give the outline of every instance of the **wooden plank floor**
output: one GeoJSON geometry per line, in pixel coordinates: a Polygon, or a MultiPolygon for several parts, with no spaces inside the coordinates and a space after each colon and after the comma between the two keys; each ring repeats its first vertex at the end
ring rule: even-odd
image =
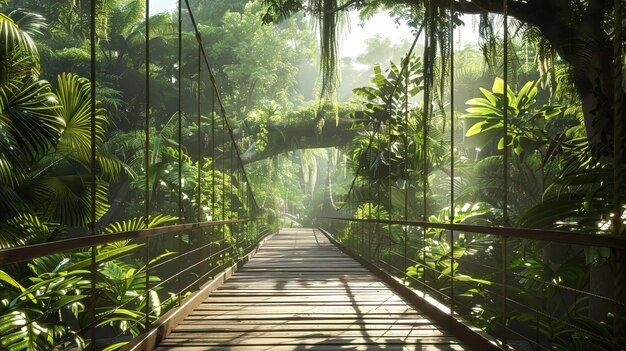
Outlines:
{"type": "Polygon", "coordinates": [[[384,284],[361,265],[335,248],[321,232],[311,229],[286,229],[267,241],[252,260],[248,263],[187,317],[160,345],[157,350],[188,351],[213,350],[247,351],[268,350],[274,351],[305,350],[469,350],[458,340],[437,326],[423,314],[413,309],[391,291],[384,284]]]}

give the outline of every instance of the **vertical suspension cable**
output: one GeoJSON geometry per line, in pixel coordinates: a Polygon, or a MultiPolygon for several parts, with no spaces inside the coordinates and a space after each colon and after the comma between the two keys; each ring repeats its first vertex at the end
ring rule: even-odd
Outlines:
{"type": "MultiPolygon", "coordinates": [[[[367,215],[366,217],[368,221],[364,223],[364,230],[361,235],[362,239],[362,256],[365,257],[366,247],[367,241],[369,238],[371,228],[371,224],[370,220],[372,219],[372,201],[373,197],[371,180],[369,180],[367,190],[368,194],[367,201],[367,215]],[[367,233],[365,231],[365,226],[367,226],[367,233]],[[365,237],[366,233],[368,238],[365,237]]],[[[369,158],[370,162],[372,161],[371,153],[372,155],[372,150],[368,153],[370,154],[369,158]]],[[[376,182],[376,177],[379,175],[374,175],[374,179],[376,182]]],[[[370,173],[372,170],[371,163],[370,164],[370,173]]],[[[372,179],[372,177],[368,175],[368,179],[372,179]]],[[[379,137],[375,138],[379,141],[379,137]]],[[[375,156],[378,157],[379,155],[375,156]]],[[[378,149],[377,152],[378,154],[378,149]]],[[[365,206],[364,209],[365,211],[365,206]]]]}
{"type": "Polygon", "coordinates": [[[229,186],[229,198],[230,196],[229,212],[230,216],[229,219],[232,219],[233,212],[234,206],[233,208],[234,203],[233,199],[234,191],[234,186],[233,177],[235,173],[235,168],[233,150],[235,147],[235,142],[236,141],[232,140],[231,149],[230,147],[229,156],[230,168],[229,181],[230,179],[229,186]]]}
{"type": "MultiPolygon", "coordinates": [[[[210,153],[211,157],[211,220],[214,221],[215,219],[215,162],[216,164],[215,157],[215,91],[212,87],[211,92],[211,149],[210,153]]],[[[210,229],[210,241],[214,240],[215,230],[212,226],[210,229]]],[[[213,244],[211,241],[210,250],[210,256],[212,256],[213,248],[213,244]]],[[[212,261],[215,262],[215,260],[212,261]]]]}
{"type": "MultiPolygon", "coordinates": [[[[91,188],[90,195],[90,235],[97,235],[96,227],[97,213],[96,208],[97,204],[96,200],[97,184],[96,144],[96,102],[96,7],[96,0],[90,0],[90,7],[90,94],[90,140],[91,144],[90,167],[91,188]]],[[[91,328],[90,327],[91,339],[90,349],[96,350],[96,295],[96,281],[97,277],[96,246],[91,246],[91,256],[90,267],[91,271],[90,302],[91,328]]]]}
{"type": "MultiPolygon", "coordinates": [[[[359,233],[363,233],[365,228],[365,222],[362,221],[359,223],[360,229],[357,234],[357,252],[360,254],[363,244],[363,236],[359,233]]],[[[365,175],[359,179],[359,189],[361,189],[361,193],[363,193],[364,184],[366,183],[365,175]]],[[[359,207],[361,207],[361,214],[362,216],[366,208],[365,206],[358,206],[358,203],[357,205],[357,212],[359,207]]]]}
{"type": "MultiPolygon", "coordinates": [[[[408,90],[410,70],[410,53],[405,58],[406,62],[405,79],[405,101],[404,108],[405,112],[403,121],[404,131],[403,135],[404,151],[404,189],[404,199],[403,220],[408,222],[408,200],[409,174],[408,170],[409,164],[409,159],[408,161],[409,154],[408,150],[409,146],[408,135],[408,122],[409,118],[408,99],[408,90]]],[[[404,281],[406,281],[408,277],[407,272],[408,238],[408,226],[403,223],[404,249],[403,256],[404,264],[404,281]]]]}
{"type": "MultiPolygon", "coordinates": [[[[201,199],[202,181],[201,177],[202,165],[202,132],[201,109],[202,80],[201,57],[201,50],[199,46],[198,49],[197,81],[197,149],[198,147],[197,154],[198,163],[197,174],[197,219],[198,223],[202,221],[202,210],[201,199]]],[[[197,33],[198,41],[201,42],[200,34],[197,33]]]]}
{"type": "MultiPolygon", "coordinates": [[[[146,0],[145,7],[145,91],[145,140],[145,223],[146,228],[149,228],[150,218],[150,44],[149,46],[150,34],[149,5],[150,1],[146,0]]],[[[146,303],[145,308],[145,329],[149,328],[150,320],[150,304],[149,263],[150,259],[149,242],[149,238],[146,238],[145,259],[146,268],[145,285],[146,289],[145,294],[146,303]]]]}
{"type": "MultiPolygon", "coordinates": [[[[508,27],[508,0],[503,0],[503,13],[504,19],[503,38],[504,42],[503,49],[503,67],[504,71],[503,78],[503,93],[504,103],[503,120],[504,142],[503,155],[504,173],[503,171],[504,197],[503,216],[505,226],[509,225],[508,208],[508,185],[509,169],[508,161],[509,157],[508,134],[508,107],[509,103],[508,96],[508,44],[509,40],[508,27]]],[[[507,262],[507,242],[506,237],[502,237],[502,275],[503,315],[503,345],[504,349],[508,349],[508,325],[507,284],[506,270],[507,262]]]]}
{"type": "Polygon", "coordinates": [[[504,184],[503,205],[503,220],[505,226],[509,225],[508,204],[508,189],[509,167],[508,163],[509,157],[508,129],[509,125],[508,106],[509,103],[508,98],[508,43],[509,39],[508,30],[508,0],[503,0],[504,25],[503,42],[504,40],[503,47],[503,97],[504,101],[503,114],[503,127],[504,137],[503,160],[503,180],[504,184]]]}
{"type": "Polygon", "coordinates": [[[211,210],[212,220],[215,220],[215,200],[216,196],[215,189],[215,181],[216,159],[216,154],[215,149],[216,145],[215,140],[216,135],[215,132],[216,115],[215,106],[215,92],[213,88],[211,91],[211,138],[211,157],[212,161],[211,168],[211,180],[211,210]]]}
{"type": "MultiPolygon", "coordinates": [[[[222,172],[221,176],[222,180],[222,193],[219,195],[222,199],[222,220],[226,220],[226,121],[223,117],[221,124],[222,130],[222,172]]],[[[222,228],[222,244],[226,249],[226,230],[227,226],[223,225],[222,228]]],[[[222,260],[225,264],[226,259],[222,260]]],[[[231,248],[231,254],[232,252],[232,246],[231,248]]]]}
{"type": "MultiPolygon", "coordinates": [[[[388,211],[387,218],[390,222],[392,219],[393,206],[392,195],[392,176],[391,178],[392,170],[391,164],[392,146],[391,142],[392,138],[392,127],[391,122],[387,131],[389,143],[388,144],[388,152],[389,156],[388,169],[388,186],[389,206],[388,211]]],[[[379,257],[383,257],[382,256],[384,240],[382,233],[382,229],[381,231],[380,240],[382,241],[379,254],[379,257]]],[[[388,222],[387,227],[388,233],[391,233],[392,228],[392,224],[388,222]]],[[[406,160],[406,156],[404,160],[406,167],[406,160]]]]}
{"type": "MultiPolygon", "coordinates": [[[[178,82],[178,222],[182,224],[183,222],[183,212],[182,203],[183,199],[182,194],[182,165],[183,161],[182,138],[182,125],[183,121],[182,116],[183,111],[182,92],[183,87],[182,86],[182,3],[178,0],[178,76],[177,74],[178,82]]],[[[179,276],[177,280],[178,301],[179,307],[182,303],[182,281],[179,276]]],[[[182,254],[182,232],[177,235],[178,243],[178,254],[182,254]]],[[[182,267],[179,267],[180,271],[182,271],[182,267]]],[[[183,261],[179,260],[179,264],[183,261]]]]}
{"type": "MultiPolygon", "coordinates": [[[[221,191],[222,207],[221,219],[225,221],[225,208],[226,210],[225,203],[225,191],[226,193],[225,184],[225,179],[226,167],[225,163],[226,153],[225,146],[226,148],[225,127],[225,121],[226,120],[222,119],[221,131],[222,143],[222,151],[221,160],[222,170],[221,168],[222,173],[221,177],[222,183],[221,191]]],[[[225,236],[225,228],[226,227],[222,226],[223,240],[225,236]]]]}
{"type": "Polygon", "coordinates": [[[622,235],[621,226],[622,228],[622,189],[624,166],[624,151],[625,146],[624,123],[626,109],[623,92],[623,51],[624,43],[622,39],[624,35],[623,30],[622,19],[624,14],[623,3],[620,1],[615,1],[614,28],[614,59],[613,63],[614,85],[613,89],[614,93],[613,101],[614,107],[614,151],[614,214],[613,223],[615,235],[622,235]]]}
{"type": "Polygon", "coordinates": [[[182,115],[183,111],[182,92],[183,87],[182,84],[182,5],[180,1],[178,3],[178,78],[178,150],[178,211],[179,223],[182,223],[182,171],[182,164],[183,160],[182,153],[182,122],[183,124],[182,115]]]}
{"type": "MultiPolygon", "coordinates": [[[[623,89],[623,77],[622,73],[623,67],[623,26],[622,21],[624,13],[623,5],[622,1],[616,0],[614,7],[614,44],[613,73],[614,77],[613,82],[614,128],[613,143],[614,175],[613,206],[613,234],[617,236],[623,235],[622,228],[622,215],[624,210],[622,207],[622,201],[624,162],[624,127],[625,111],[623,89]]],[[[614,270],[614,299],[617,301],[623,301],[623,297],[626,287],[626,279],[624,276],[624,268],[623,263],[626,253],[624,250],[614,250],[611,253],[614,270]]],[[[625,312],[623,306],[618,306],[614,319],[613,328],[613,339],[614,349],[619,349],[620,338],[624,335],[624,324],[623,320],[625,312]]]]}
{"type": "MultiPolygon", "coordinates": [[[[242,181],[241,170],[243,166],[242,167],[238,167],[237,172],[237,184],[238,200],[237,215],[237,219],[239,219],[243,217],[243,198],[242,185],[243,185],[242,181]]],[[[244,243],[246,239],[247,241],[247,237],[242,229],[245,225],[246,224],[240,224],[237,226],[240,237],[243,237],[244,243]]]]}
{"type": "MultiPolygon", "coordinates": [[[[451,154],[450,159],[450,224],[454,224],[455,216],[455,194],[454,183],[455,175],[454,171],[455,151],[455,138],[454,97],[454,86],[455,82],[454,77],[454,0],[450,0],[449,38],[450,62],[450,147],[451,154]]],[[[455,255],[454,244],[454,231],[450,230],[450,260],[451,264],[450,277],[450,295],[451,299],[450,306],[450,313],[454,315],[454,277],[455,271],[454,266],[455,262],[454,253],[455,255]]]]}
{"type": "MultiPolygon", "coordinates": [[[[428,120],[430,112],[430,89],[432,69],[431,54],[432,49],[431,32],[433,31],[431,18],[432,14],[431,2],[425,2],[425,34],[424,57],[424,80],[423,123],[423,143],[422,148],[423,166],[423,199],[422,197],[423,210],[422,221],[427,222],[427,211],[428,161],[427,157],[428,151],[427,149],[428,145],[427,141],[428,135],[428,120]]],[[[424,285],[426,285],[426,250],[427,242],[426,233],[427,229],[423,226],[422,255],[422,276],[424,285]]]]}
{"type": "MultiPolygon", "coordinates": [[[[202,178],[203,156],[203,148],[202,139],[203,135],[202,130],[202,83],[201,50],[200,46],[202,41],[200,33],[195,33],[198,41],[197,60],[197,200],[197,222],[203,222],[202,213],[203,213],[202,198],[202,178]]],[[[204,239],[206,239],[205,234],[211,230],[210,228],[205,230],[200,229],[202,245],[205,245],[204,239]]],[[[210,253],[204,261],[210,264],[210,253]]],[[[210,237],[209,239],[209,251],[210,252],[210,237]]]]}

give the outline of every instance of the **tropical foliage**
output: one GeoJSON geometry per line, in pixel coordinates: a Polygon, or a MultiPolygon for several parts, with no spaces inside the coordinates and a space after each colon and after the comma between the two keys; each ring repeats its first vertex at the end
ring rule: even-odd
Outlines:
{"type": "MultiPolygon", "coordinates": [[[[369,220],[428,217],[428,222],[518,226],[606,232],[612,209],[611,189],[613,171],[606,165],[589,160],[585,139],[581,137],[579,112],[542,99],[537,81],[526,82],[517,92],[497,77],[491,89],[479,88],[483,96],[467,100],[467,113],[454,120],[455,138],[454,155],[450,155],[450,142],[444,138],[451,123],[443,111],[433,111],[428,121],[428,138],[424,141],[423,109],[410,94],[397,104],[394,95],[402,94],[388,87],[401,86],[408,79],[393,62],[385,77],[376,66],[371,87],[354,89],[355,95],[366,98],[365,109],[357,113],[380,121],[379,127],[354,139],[350,156],[355,178],[343,211],[356,219],[369,220]],[[455,189],[454,210],[449,207],[451,156],[454,156],[455,178],[452,183],[455,189]],[[504,148],[510,150],[507,183],[503,182],[504,148]],[[507,136],[504,135],[504,110],[507,103],[507,136]],[[423,203],[422,184],[427,184],[427,203],[423,203]],[[506,218],[502,200],[506,191],[508,195],[506,218]],[[427,180],[423,178],[425,164],[429,166],[427,180]],[[425,144],[429,153],[419,151],[425,144]],[[395,144],[386,142],[395,135],[395,144]]],[[[504,265],[511,276],[508,291],[527,307],[510,311],[508,322],[520,335],[535,334],[534,342],[557,349],[611,348],[605,336],[611,334],[612,314],[605,310],[600,320],[593,320],[591,310],[597,306],[585,293],[565,304],[563,296],[575,291],[591,291],[610,296],[607,291],[598,291],[591,278],[608,260],[607,250],[586,250],[573,246],[511,239],[505,248],[498,237],[467,232],[450,232],[434,228],[422,229],[413,226],[383,225],[356,221],[346,226],[339,240],[395,273],[402,267],[407,267],[402,277],[413,287],[438,292],[448,302],[453,293],[460,314],[493,333],[499,333],[503,322],[499,294],[504,265]],[[404,249],[407,259],[400,258],[404,249]],[[503,261],[503,249],[508,259],[503,261]]],[[[415,91],[421,89],[421,81],[417,81],[415,91]]],[[[418,65],[413,71],[421,71],[418,65]]]]}
{"type": "MultiPolygon", "coordinates": [[[[164,225],[245,218],[257,204],[247,186],[252,183],[258,205],[266,210],[267,220],[274,226],[318,225],[321,217],[342,215],[357,220],[337,229],[340,240],[415,288],[426,289],[447,304],[454,296],[456,312],[496,336],[506,322],[514,331],[554,350],[608,349],[615,316],[593,296],[611,295],[598,281],[606,280],[611,251],[515,239],[504,241],[493,235],[373,222],[398,219],[474,225],[556,229],[602,234],[610,232],[616,197],[626,198],[626,188],[616,189],[607,116],[614,103],[605,90],[603,56],[571,50],[557,39],[547,40],[535,25],[512,22],[522,35],[513,34],[507,43],[495,39],[498,20],[492,15],[480,15],[482,48],[469,44],[452,56],[447,52],[450,26],[460,26],[465,18],[419,0],[418,6],[401,6],[411,1],[232,1],[189,1],[199,27],[195,34],[184,6],[180,41],[176,11],[145,14],[145,1],[117,0],[96,3],[96,55],[90,53],[90,1],[0,0],[0,250],[86,235],[131,232],[164,225]],[[340,21],[337,11],[355,5],[365,20],[381,7],[390,5],[392,15],[416,27],[426,21],[431,44],[406,53],[410,43],[371,37],[363,53],[338,60],[336,26],[340,21]],[[508,293],[524,306],[510,310],[508,321],[502,320],[502,271],[508,271],[508,293]],[[307,15],[312,14],[323,39],[318,49],[307,15]],[[338,82],[335,67],[342,67],[344,83],[332,101],[338,82]],[[453,88],[447,82],[450,64],[455,63],[453,88]],[[146,34],[150,39],[150,64],[146,63],[146,34]],[[513,58],[502,67],[505,45],[513,58]],[[245,175],[237,156],[250,161],[245,175]],[[95,80],[88,79],[93,58],[96,68],[95,80]],[[596,62],[591,73],[580,62],[596,62]],[[146,70],[151,90],[146,96],[146,70]],[[599,101],[594,112],[586,104],[599,101]],[[209,49],[202,53],[198,39],[209,49]],[[507,68],[507,85],[502,77],[507,68]]],[[[156,240],[129,240],[46,256],[0,268],[0,349],[16,350],[82,349],[91,346],[112,350],[120,347],[220,268],[233,263],[254,238],[239,234],[255,229],[252,224],[232,224],[209,229],[201,228],[156,240]],[[93,327],[106,342],[90,339],[93,327]],[[191,253],[177,262],[178,251],[191,253]]],[[[577,23],[566,23],[571,31],[596,28],[585,40],[604,50],[612,40],[607,29],[616,23],[608,9],[583,26],[588,5],[562,11],[577,23]]],[[[462,2],[471,8],[486,1],[462,2]]]]}

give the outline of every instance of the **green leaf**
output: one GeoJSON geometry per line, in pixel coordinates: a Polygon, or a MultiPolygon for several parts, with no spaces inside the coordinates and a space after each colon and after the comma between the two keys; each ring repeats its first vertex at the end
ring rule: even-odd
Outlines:
{"type": "Polygon", "coordinates": [[[479,134],[483,131],[483,126],[487,124],[486,120],[482,122],[475,123],[472,127],[470,127],[466,133],[466,136],[471,136],[479,134]]]}
{"type": "Polygon", "coordinates": [[[504,94],[504,82],[501,78],[497,77],[496,77],[492,86],[492,92],[496,94],[504,94]]]}
{"type": "MultiPolygon", "coordinates": [[[[139,247],[143,246],[145,244],[134,244],[106,251],[96,255],[96,263],[99,263],[117,257],[127,254],[139,247]]],[[[72,265],[66,268],[69,271],[79,270],[91,266],[91,258],[87,258],[72,265]]]]}
{"type": "Polygon", "coordinates": [[[68,306],[85,298],[89,296],[87,295],[74,295],[72,296],[66,296],[56,301],[51,305],[47,307],[48,311],[56,311],[68,306]]]}
{"type": "Polygon", "coordinates": [[[503,137],[501,138],[500,138],[497,146],[498,150],[503,150],[504,148],[505,143],[504,141],[504,137],[503,137]]]}
{"type": "Polygon", "coordinates": [[[492,106],[497,106],[499,99],[490,91],[486,89],[482,88],[480,88],[480,90],[487,99],[492,106]]]}
{"type": "Polygon", "coordinates": [[[29,79],[11,84],[0,84],[0,131],[3,135],[0,139],[0,180],[5,184],[15,185],[22,181],[27,169],[34,162],[42,157],[55,145],[65,126],[64,121],[56,115],[59,105],[57,99],[51,91],[50,84],[45,81],[34,81],[29,79]]]}
{"type": "Polygon", "coordinates": [[[487,285],[491,285],[495,284],[490,281],[482,279],[474,278],[470,276],[461,274],[455,275],[454,279],[460,281],[465,282],[472,282],[487,285]]]}
{"type": "MultiPolygon", "coordinates": [[[[0,281],[3,281],[16,288],[22,293],[25,293],[27,290],[18,282],[7,273],[3,271],[0,270],[0,281]]],[[[37,303],[37,301],[35,297],[32,292],[29,292],[25,294],[33,303],[37,303]]]]}
{"type": "MultiPolygon", "coordinates": [[[[70,73],[64,73],[58,76],[59,89],[57,94],[61,107],[59,110],[59,116],[65,121],[66,127],[59,141],[59,151],[65,154],[78,155],[82,160],[89,160],[91,153],[91,86],[89,80],[70,73]]],[[[106,123],[106,119],[103,114],[103,109],[99,107],[96,110],[96,138],[98,144],[102,142],[104,138],[104,127],[106,123]]]]}
{"type": "Polygon", "coordinates": [[[125,345],[128,344],[128,341],[123,341],[125,342],[120,342],[112,344],[103,349],[103,351],[114,351],[119,349],[125,345]]]}

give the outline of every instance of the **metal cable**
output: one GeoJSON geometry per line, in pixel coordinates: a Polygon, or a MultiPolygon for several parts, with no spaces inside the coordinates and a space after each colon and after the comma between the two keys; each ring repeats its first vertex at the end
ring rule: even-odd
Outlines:
{"type": "MultiPolygon", "coordinates": [[[[146,0],[145,3],[145,85],[145,159],[145,209],[145,227],[150,228],[150,116],[150,42],[150,4],[150,0],[146,0]]],[[[146,292],[146,318],[145,327],[147,328],[150,323],[149,312],[150,299],[149,292],[150,288],[149,275],[150,249],[149,238],[146,238],[145,258],[146,268],[146,276],[145,280],[146,292]]]]}
{"type": "MultiPolygon", "coordinates": [[[[96,8],[96,0],[91,0],[90,3],[90,97],[90,142],[91,146],[90,161],[91,182],[90,203],[90,232],[91,236],[99,234],[96,232],[97,212],[96,208],[97,176],[96,151],[96,115],[97,111],[96,106],[97,102],[96,97],[96,64],[97,60],[96,51],[96,17],[97,13],[96,8]]],[[[96,247],[92,245],[91,250],[91,255],[90,268],[91,272],[90,297],[89,307],[91,320],[95,322],[96,316],[96,306],[97,302],[96,297],[97,268],[96,247]]],[[[91,340],[90,349],[96,351],[96,332],[95,328],[91,328],[90,333],[91,340]]]]}

